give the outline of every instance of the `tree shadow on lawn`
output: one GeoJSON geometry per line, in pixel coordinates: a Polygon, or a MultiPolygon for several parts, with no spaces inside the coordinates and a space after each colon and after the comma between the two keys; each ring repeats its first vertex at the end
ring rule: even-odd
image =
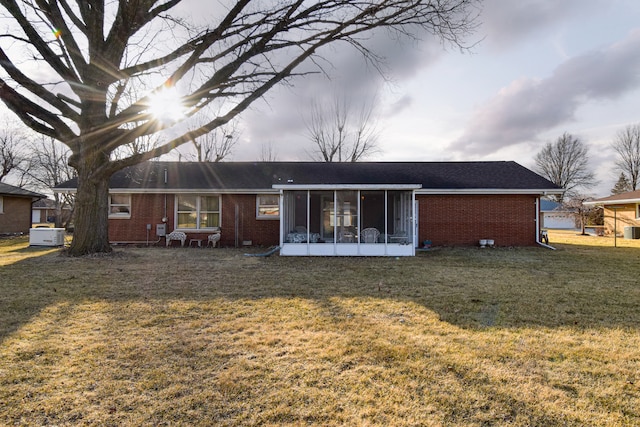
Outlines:
{"type": "Polygon", "coordinates": [[[25,260],[3,267],[0,273],[0,303],[0,340],[28,322],[46,307],[60,302],[79,303],[85,301],[199,301],[283,298],[303,298],[330,306],[335,298],[390,300],[418,304],[436,313],[440,320],[460,327],[473,329],[542,327],[551,328],[637,328],[640,323],[640,288],[636,285],[638,254],[588,249],[550,251],[538,248],[500,249],[440,249],[406,258],[381,258],[245,257],[241,251],[230,249],[145,248],[119,250],[112,256],[73,258],[51,254],[25,260]]]}
{"type": "Polygon", "coordinates": [[[364,423],[416,425],[403,417],[420,415],[445,425],[498,425],[525,418],[529,425],[585,425],[586,419],[611,413],[632,423],[637,418],[635,385],[617,379],[627,370],[635,381],[634,359],[629,356],[627,365],[610,363],[608,340],[616,335],[615,329],[638,329],[640,300],[633,258],[587,250],[503,249],[439,249],[411,258],[347,258],[245,257],[242,251],[228,249],[148,248],[119,250],[112,256],[72,258],[50,254],[25,260],[0,268],[0,341],[11,358],[4,369],[6,398],[18,403],[28,394],[37,397],[21,401],[33,412],[15,412],[34,424],[66,423],[93,407],[95,420],[122,424],[135,414],[140,424],[159,424],[197,405],[221,417],[221,423],[256,424],[290,422],[323,424],[317,412],[336,414],[334,425],[356,423],[359,407],[380,418],[360,418],[364,423]],[[593,387],[585,377],[608,381],[601,392],[577,392],[575,387],[593,387]],[[267,408],[291,408],[284,418],[268,419],[267,408]],[[376,413],[379,397],[393,402],[390,413],[376,413]],[[611,400],[608,391],[618,389],[628,387],[619,400],[611,400]],[[40,405],[55,404],[55,408],[39,418],[40,405]],[[557,342],[546,345],[557,335],[544,329],[563,329],[557,342]],[[611,334],[592,334],[590,329],[614,329],[611,334]],[[575,368],[570,355],[588,360],[575,368]],[[593,363],[608,369],[591,373],[593,363]],[[22,328],[18,341],[7,337],[22,328]],[[592,354],[593,339],[602,346],[592,354]],[[277,391],[291,389],[295,397],[277,391]],[[571,412],[580,404],[581,416],[571,412]]]}

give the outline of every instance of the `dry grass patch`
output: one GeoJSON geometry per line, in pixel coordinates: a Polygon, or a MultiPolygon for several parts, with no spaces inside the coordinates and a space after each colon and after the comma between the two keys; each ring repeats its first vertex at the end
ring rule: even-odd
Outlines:
{"type": "Polygon", "coordinates": [[[637,283],[640,250],[589,246],[564,242],[556,252],[539,248],[507,249],[437,249],[413,258],[252,258],[234,250],[127,248],[110,257],[70,259],[45,250],[9,249],[0,241],[0,250],[25,255],[5,263],[0,273],[0,424],[15,425],[508,425],[572,425],[631,426],[640,424],[640,310],[640,290],[637,283]]]}

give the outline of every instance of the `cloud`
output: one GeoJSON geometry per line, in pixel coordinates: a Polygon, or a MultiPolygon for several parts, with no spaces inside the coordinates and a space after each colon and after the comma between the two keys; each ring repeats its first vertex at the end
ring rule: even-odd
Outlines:
{"type": "Polygon", "coordinates": [[[452,150],[472,154],[490,154],[502,148],[533,140],[541,133],[573,119],[578,108],[587,102],[608,99],[615,99],[640,86],[640,30],[635,30],[619,43],[569,59],[557,67],[551,76],[544,79],[522,78],[513,82],[499,92],[496,96],[475,112],[462,137],[453,143],[452,150]]]}
{"type": "Polygon", "coordinates": [[[547,33],[571,18],[575,19],[576,15],[583,15],[596,8],[600,9],[609,6],[607,0],[565,0],[561,1],[545,0],[521,0],[515,1],[493,0],[485,0],[482,15],[482,23],[481,31],[486,37],[484,42],[490,49],[499,50],[508,48],[536,33],[543,32],[547,33]]]}
{"type": "MultiPolygon", "coordinates": [[[[373,100],[379,104],[373,106],[388,117],[399,113],[414,103],[412,96],[404,96],[392,107],[379,105],[382,101],[381,92],[385,86],[417,75],[419,71],[436,63],[445,53],[438,41],[432,37],[419,43],[398,37],[381,30],[371,34],[369,38],[361,41],[381,59],[382,74],[374,67],[353,47],[345,43],[339,43],[327,47],[320,52],[323,74],[314,74],[292,79],[288,85],[280,85],[268,93],[264,100],[258,102],[248,111],[242,115],[243,135],[242,147],[233,155],[235,160],[258,159],[262,145],[270,142],[279,154],[279,160],[309,160],[309,153],[313,148],[307,140],[305,122],[309,115],[313,104],[328,105],[339,96],[351,101],[354,106],[373,100]]],[[[305,69],[318,70],[308,63],[305,69]]]]}
{"type": "Polygon", "coordinates": [[[413,105],[415,100],[413,96],[406,94],[386,108],[388,109],[384,114],[385,118],[389,118],[400,115],[402,113],[407,110],[413,105]]]}

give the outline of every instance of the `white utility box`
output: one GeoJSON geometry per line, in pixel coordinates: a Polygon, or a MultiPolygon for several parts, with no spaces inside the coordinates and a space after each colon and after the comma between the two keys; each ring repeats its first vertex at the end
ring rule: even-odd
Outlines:
{"type": "Polygon", "coordinates": [[[65,228],[31,228],[29,236],[29,244],[32,246],[64,246],[65,228]]]}

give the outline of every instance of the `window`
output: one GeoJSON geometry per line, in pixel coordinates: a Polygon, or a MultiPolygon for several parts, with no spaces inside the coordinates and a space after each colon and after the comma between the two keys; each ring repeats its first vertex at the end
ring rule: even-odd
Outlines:
{"type": "Polygon", "coordinates": [[[257,207],[256,218],[261,219],[279,219],[280,215],[279,208],[279,195],[258,195],[256,198],[256,203],[257,207]]]}
{"type": "Polygon", "coordinates": [[[192,229],[197,230],[218,227],[220,226],[220,200],[219,196],[177,195],[177,220],[176,229],[192,229]]]}
{"type": "Polygon", "coordinates": [[[124,194],[111,194],[109,197],[109,218],[130,218],[131,214],[131,199],[130,195],[124,194]]]}
{"type": "Polygon", "coordinates": [[[3,214],[4,213],[3,208],[3,196],[0,196],[0,214],[3,214]]]}

